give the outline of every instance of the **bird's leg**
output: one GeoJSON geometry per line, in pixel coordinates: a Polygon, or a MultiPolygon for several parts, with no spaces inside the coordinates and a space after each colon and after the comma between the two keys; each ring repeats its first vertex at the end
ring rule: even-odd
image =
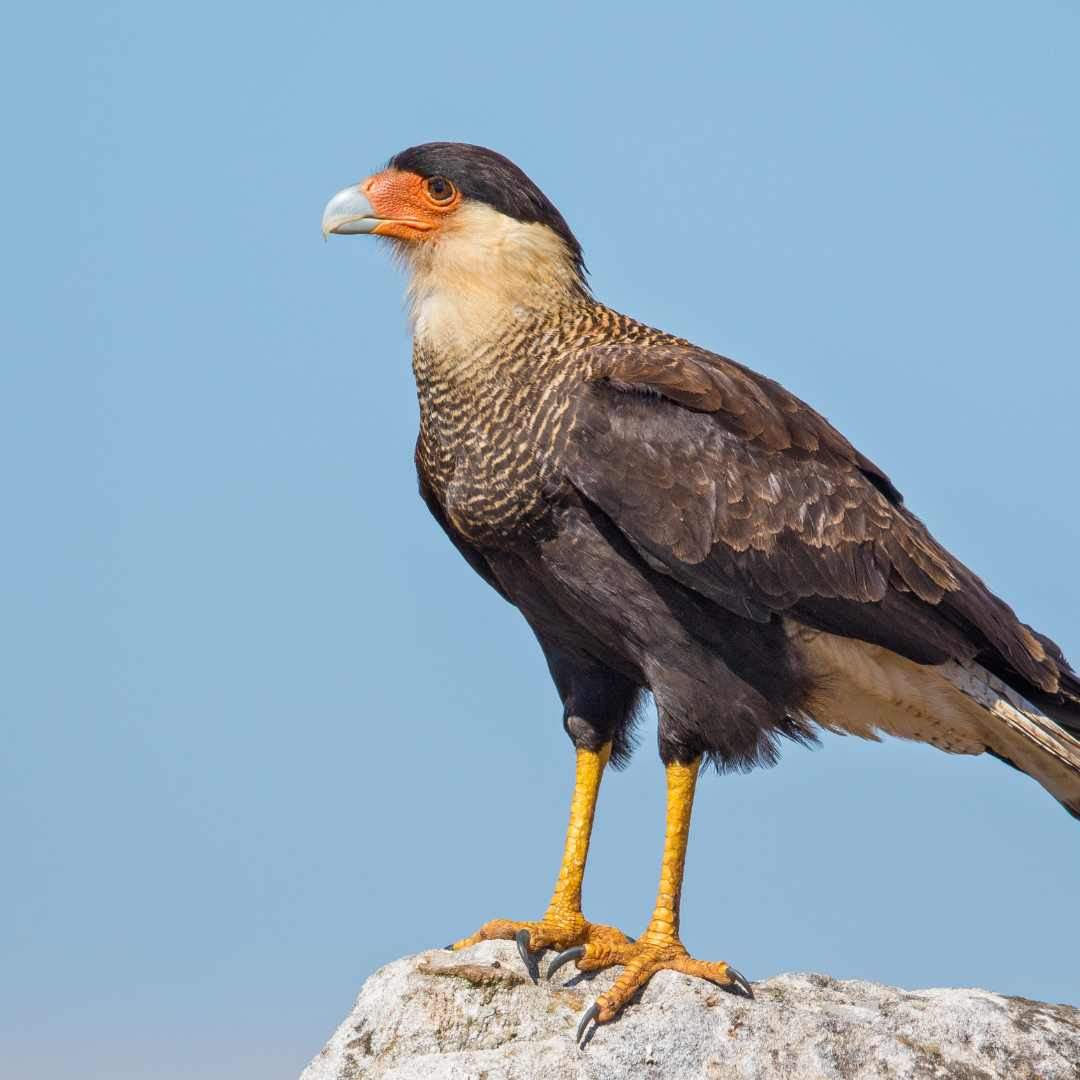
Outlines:
{"type": "Polygon", "coordinates": [[[576,777],[562,862],[551,899],[541,920],[522,922],[504,919],[491,920],[470,936],[454,943],[450,948],[460,950],[484,940],[499,939],[515,939],[525,962],[529,965],[528,951],[545,948],[567,949],[593,942],[615,945],[629,940],[618,929],[589,923],[581,913],[581,891],[598,793],[603,773],[611,752],[611,741],[594,750],[581,746],[577,748],[576,777]]]}
{"type": "MultiPolygon", "coordinates": [[[[679,938],[679,907],[691,814],[700,758],[687,763],[672,763],[666,766],[667,784],[667,806],[666,829],[658,893],[652,917],[644,933],[634,942],[614,943],[610,946],[587,944],[582,954],[565,958],[576,959],[578,970],[591,971],[617,964],[626,965],[612,988],[600,996],[583,1016],[578,1031],[578,1041],[590,1022],[605,1023],[615,1018],[636,993],[643,988],[657,971],[669,969],[704,978],[724,987],[737,988],[752,998],[752,990],[744,977],[724,962],[703,962],[690,956],[679,938]]],[[[553,960],[548,973],[565,962],[563,955],[553,960]]]]}

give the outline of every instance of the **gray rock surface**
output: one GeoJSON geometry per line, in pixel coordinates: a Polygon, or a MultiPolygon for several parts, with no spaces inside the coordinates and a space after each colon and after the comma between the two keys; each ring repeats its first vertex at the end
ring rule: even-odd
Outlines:
{"type": "MultiPolygon", "coordinates": [[[[612,984],[614,971],[583,977],[570,965],[559,971],[553,984],[532,984],[510,942],[486,942],[460,953],[433,951],[401,959],[377,971],[365,984],[350,1014],[300,1080],[609,1080],[690,1080],[851,1080],[955,1078],[961,1080],[1080,1080],[1080,1009],[1002,996],[982,990],[938,989],[909,991],[861,981],[841,981],[814,974],[786,974],[756,984],[753,1002],[676,973],[661,972],[615,1024],[600,1027],[579,1051],[573,1039],[577,1018],[598,993],[612,984]]],[[[553,954],[540,960],[542,971],[553,954]]]]}

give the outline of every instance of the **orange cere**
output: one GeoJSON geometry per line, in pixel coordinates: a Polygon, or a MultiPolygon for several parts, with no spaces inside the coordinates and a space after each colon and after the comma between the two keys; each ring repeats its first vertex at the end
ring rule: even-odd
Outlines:
{"type": "Polygon", "coordinates": [[[369,201],[376,215],[383,221],[372,231],[377,235],[406,240],[418,240],[438,229],[447,215],[455,210],[461,203],[460,193],[454,188],[453,197],[445,202],[436,202],[427,192],[424,178],[415,173],[390,169],[371,176],[360,185],[360,189],[369,201]]]}

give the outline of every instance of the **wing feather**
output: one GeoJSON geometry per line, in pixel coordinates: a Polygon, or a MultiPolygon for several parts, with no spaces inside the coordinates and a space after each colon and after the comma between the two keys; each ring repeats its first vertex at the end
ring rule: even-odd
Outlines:
{"type": "Polygon", "coordinates": [[[1045,694],[1068,705],[1075,679],[1056,646],[1047,648],[983,582],[943,548],[909,510],[885,473],[856,450],[830,423],[783,387],[725,358],[676,341],[661,344],[617,343],[590,348],[582,359],[594,377],[577,392],[563,455],[566,477],[586,497],[606,513],[639,551],[682,583],[741,615],[764,621],[781,612],[821,629],[893,648],[916,663],[977,660],[1024,692],[1045,694]]]}

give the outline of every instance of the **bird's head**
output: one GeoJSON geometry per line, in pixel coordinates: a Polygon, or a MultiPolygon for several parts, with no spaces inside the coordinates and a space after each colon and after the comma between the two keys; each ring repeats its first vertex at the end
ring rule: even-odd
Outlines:
{"type": "Polygon", "coordinates": [[[587,290],[581,247],[559,211],[519,167],[493,150],[467,144],[439,142],[412,147],[392,157],[386,168],[335,194],[325,207],[322,222],[323,236],[363,234],[389,238],[411,274],[411,291],[414,308],[435,297],[459,300],[473,298],[530,306],[548,301],[560,293],[580,294],[587,290]]]}

